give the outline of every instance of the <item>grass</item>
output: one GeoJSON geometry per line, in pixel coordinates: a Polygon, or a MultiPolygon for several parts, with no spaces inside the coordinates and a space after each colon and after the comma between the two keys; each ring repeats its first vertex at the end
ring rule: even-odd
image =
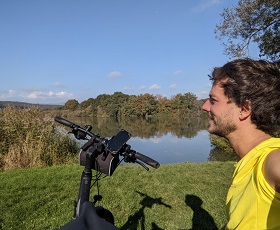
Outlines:
{"type": "MultiPolygon", "coordinates": [[[[233,163],[229,162],[185,163],[161,165],[159,169],[144,170],[141,166],[124,164],[120,165],[111,177],[107,177],[100,182],[103,199],[100,204],[114,213],[116,226],[122,230],[145,229],[190,229],[195,225],[202,225],[201,229],[215,229],[210,227],[212,218],[216,227],[220,228],[226,223],[225,206],[225,199],[233,169],[233,163]]],[[[82,167],[78,165],[64,165],[48,167],[25,169],[19,169],[0,172],[0,188],[1,192],[0,207],[1,211],[0,224],[0,229],[56,229],[70,220],[73,213],[73,199],[77,196],[82,167]]],[[[96,190],[92,188],[92,195],[96,194],[96,190]]]]}

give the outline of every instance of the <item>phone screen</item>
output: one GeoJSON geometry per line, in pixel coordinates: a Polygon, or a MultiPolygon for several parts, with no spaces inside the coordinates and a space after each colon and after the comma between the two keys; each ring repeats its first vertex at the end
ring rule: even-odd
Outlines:
{"type": "Polygon", "coordinates": [[[118,153],[118,152],[130,138],[131,136],[132,135],[125,130],[122,130],[120,131],[108,141],[107,146],[110,151],[114,154],[118,153]]]}

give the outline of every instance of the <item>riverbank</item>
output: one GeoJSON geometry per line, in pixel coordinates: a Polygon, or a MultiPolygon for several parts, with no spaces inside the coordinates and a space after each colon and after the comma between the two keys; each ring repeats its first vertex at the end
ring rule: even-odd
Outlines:
{"type": "MultiPolygon", "coordinates": [[[[147,171],[140,166],[136,165],[121,164],[111,177],[107,177],[101,181],[100,193],[104,196],[101,205],[112,211],[115,217],[116,226],[121,229],[141,229],[142,222],[146,229],[191,229],[193,224],[198,219],[193,216],[198,217],[200,224],[214,225],[219,228],[226,223],[225,206],[225,198],[234,166],[234,162],[209,162],[207,163],[182,163],[161,165],[159,169],[151,169],[147,171]]],[[[56,229],[70,220],[73,212],[73,199],[77,196],[82,167],[75,164],[49,167],[11,170],[0,173],[1,205],[2,214],[0,221],[0,229],[56,229]]],[[[97,192],[92,188],[92,196],[97,192]]]]}

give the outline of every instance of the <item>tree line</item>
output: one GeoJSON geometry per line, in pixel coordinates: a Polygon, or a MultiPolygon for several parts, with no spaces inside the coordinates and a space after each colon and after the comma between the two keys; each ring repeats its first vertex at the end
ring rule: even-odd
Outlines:
{"type": "Polygon", "coordinates": [[[203,112],[201,108],[204,100],[198,100],[195,94],[189,93],[182,94],[180,93],[174,96],[169,99],[165,96],[148,94],[132,95],[128,95],[121,92],[116,92],[112,95],[106,94],[102,94],[94,98],[90,98],[80,103],[74,99],[69,100],[59,109],[63,110],[78,111],[83,111],[85,114],[100,117],[119,117],[128,116],[147,117],[152,116],[163,115],[183,117],[190,115],[200,116],[203,112]]]}

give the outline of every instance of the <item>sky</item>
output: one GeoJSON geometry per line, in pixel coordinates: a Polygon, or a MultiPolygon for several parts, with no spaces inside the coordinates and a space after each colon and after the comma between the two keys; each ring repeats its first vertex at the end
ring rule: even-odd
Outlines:
{"type": "Polygon", "coordinates": [[[199,99],[207,98],[211,85],[208,76],[216,66],[221,66],[230,60],[223,52],[223,47],[220,41],[215,38],[214,30],[216,25],[220,23],[222,19],[220,15],[224,8],[237,5],[238,0],[98,0],[0,0],[0,101],[15,101],[44,104],[65,104],[66,100],[75,99],[80,103],[90,98],[95,98],[101,94],[112,94],[117,91],[130,95],[138,95],[146,93],[165,96],[169,98],[179,93],[194,93],[199,99]]]}

